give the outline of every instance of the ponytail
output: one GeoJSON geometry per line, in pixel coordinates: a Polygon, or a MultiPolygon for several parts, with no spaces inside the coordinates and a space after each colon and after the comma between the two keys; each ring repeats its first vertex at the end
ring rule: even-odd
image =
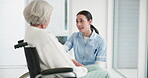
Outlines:
{"type": "Polygon", "coordinates": [[[99,31],[92,25],[90,27],[92,32],[94,29],[96,33],[99,34],[99,31]]]}

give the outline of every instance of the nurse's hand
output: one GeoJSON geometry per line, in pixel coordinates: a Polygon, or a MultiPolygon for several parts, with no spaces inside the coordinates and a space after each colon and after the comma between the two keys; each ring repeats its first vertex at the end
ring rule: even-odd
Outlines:
{"type": "Polygon", "coordinates": [[[84,66],[84,65],[73,59],[72,58],[72,62],[77,66],[84,66]]]}

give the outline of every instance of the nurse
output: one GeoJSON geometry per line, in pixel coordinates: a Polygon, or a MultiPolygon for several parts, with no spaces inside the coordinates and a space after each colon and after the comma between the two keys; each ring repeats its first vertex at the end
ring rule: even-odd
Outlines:
{"type": "Polygon", "coordinates": [[[73,59],[72,61],[76,64],[74,65],[80,66],[87,65],[98,64],[102,67],[106,67],[106,44],[104,39],[100,36],[98,31],[92,24],[92,18],[93,20],[91,13],[88,11],[85,10],[81,11],[77,14],[76,19],[76,24],[79,31],[80,32],[76,32],[71,35],[68,39],[64,45],[65,45],[66,51],[70,51],[73,47],[74,49],[74,55],[76,60],[73,59]]]}

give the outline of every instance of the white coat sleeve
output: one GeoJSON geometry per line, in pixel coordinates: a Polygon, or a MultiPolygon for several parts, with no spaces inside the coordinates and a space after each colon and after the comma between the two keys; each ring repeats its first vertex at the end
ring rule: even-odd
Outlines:
{"type": "MultiPolygon", "coordinates": [[[[43,57],[45,58],[45,64],[51,68],[66,67],[71,67],[75,70],[74,71],[77,75],[79,77],[85,76],[87,73],[87,69],[84,67],[76,67],[72,61],[68,58],[66,53],[62,45],[57,41],[53,38],[52,38],[48,41],[50,41],[47,45],[42,48],[43,57]]],[[[71,75],[73,76],[73,74],[68,74],[71,75]]]]}

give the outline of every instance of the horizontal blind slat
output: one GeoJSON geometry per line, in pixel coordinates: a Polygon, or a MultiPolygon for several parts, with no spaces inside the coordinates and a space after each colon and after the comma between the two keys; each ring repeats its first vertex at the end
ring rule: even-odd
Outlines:
{"type": "Polygon", "coordinates": [[[115,0],[115,12],[114,29],[114,50],[116,54],[117,60],[116,58],[117,62],[116,64],[117,68],[137,68],[137,64],[138,48],[138,27],[139,11],[139,0],[115,0]]]}

